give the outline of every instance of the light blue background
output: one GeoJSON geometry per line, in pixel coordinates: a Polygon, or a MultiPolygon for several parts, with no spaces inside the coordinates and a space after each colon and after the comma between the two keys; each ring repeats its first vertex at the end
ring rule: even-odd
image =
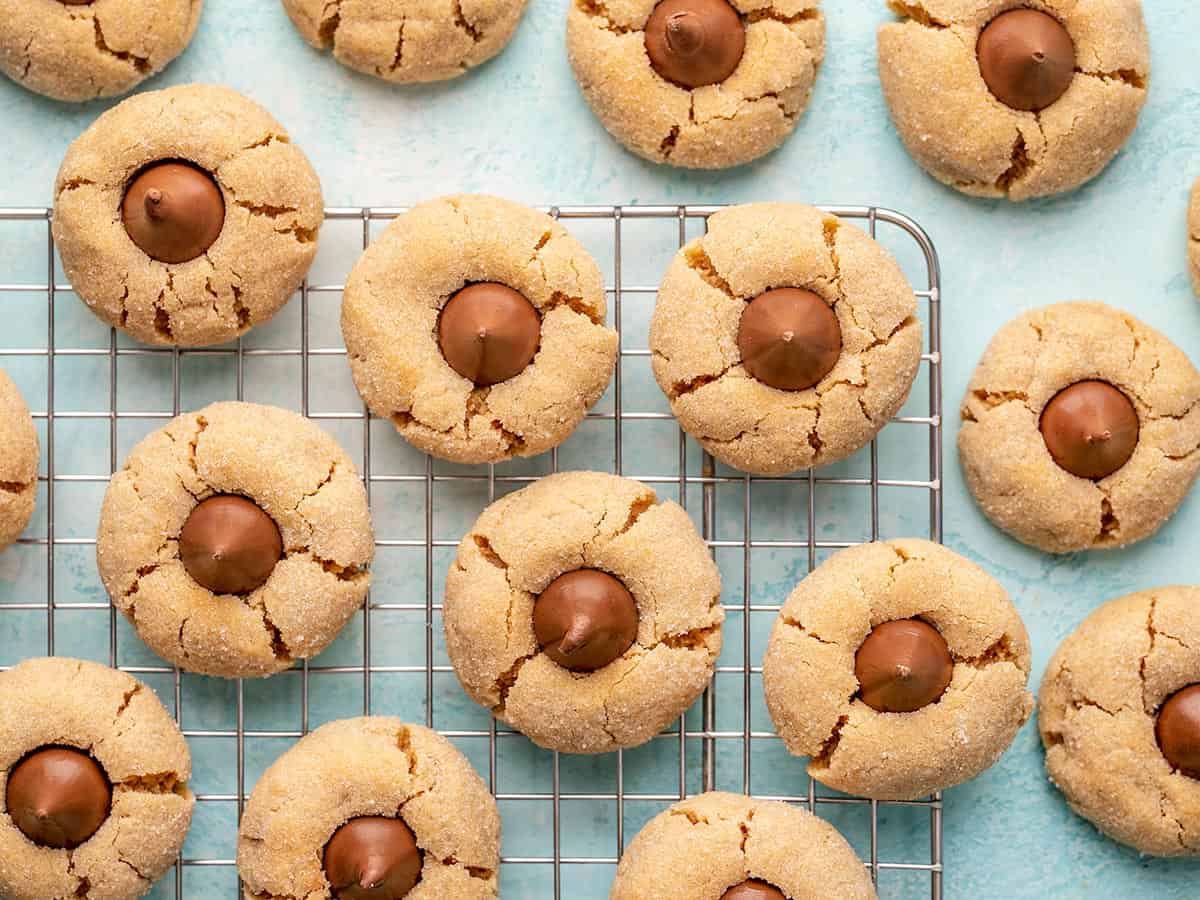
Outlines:
{"type": "MultiPolygon", "coordinates": [[[[1103,600],[1150,586],[1195,580],[1200,502],[1190,502],[1156,539],[1123,553],[1049,557],[1021,547],[987,525],[965,491],[954,454],[955,408],[977,358],[998,326],[1030,306],[1072,298],[1106,299],[1166,332],[1194,359],[1200,359],[1200,314],[1186,276],[1184,222],[1187,189],[1200,171],[1200,97],[1195,74],[1200,11],[1186,0],[1149,0],[1146,10],[1154,53],[1152,88],[1140,128],[1104,176],[1069,197],[1017,206],[964,198],[930,180],[906,155],[890,124],[877,83],[873,32],[888,15],[881,2],[826,0],[829,50],[808,112],[784,148],[759,164],[722,174],[689,174],[642,163],[610,140],[582,102],[564,55],[564,0],[534,0],[512,44],[500,59],[451,84],[397,89],[350,73],[303,44],[275,0],[207,0],[200,30],[186,54],[148,87],[195,81],[225,82],[272,109],[315,163],[329,204],[406,204],[449,191],[491,191],[533,204],[732,202],[767,199],[886,205],[910,213],[928,229],[940,251],[944,274],[946,543],[984,565],[1011,590],[1034,639],[1034,687],[1057,643],[1103,600]]],[[[1035,724],[1029,723],[998,767],[946,795],[946,896],[954,898],[1196,896],[1197,864],[1146,860],[1103,839],[1072,814],[1045,779],[1035,724]]],[[[44,206],[65,147],[109,104],[68,107],[36,97],[5,81],[0,84],[0,206],[44,206]]],[[[103,473],[109,470],[108,422],[59,421],[56,467],[60,472],[103,473]]],[[[124,411],[171,410],[169,357],[121,359],[120,396],[124,411]]],[[[108,409],[108,359],[57,359],[58,408],[108,409]]],[[[299,678],[286,675],[245,688],[250,728],[298,729],[299,678]]],[[[423,612],[374,612],[371,632],[377,663],[424,659],[423,612]]],[[[43,282],[44,226],[0,225],[0,282],[43,282]]],[[[611,853],[612,810],[596,805],[563,803],[563,854],[611,853]]],[[[45,598],[44,549],[25,545],[0,556],[0,604],[45,598]]],[[[376,600],[425,602],[424,555],[384,551],[376,565],[376,600]]],[[[185,724],[191,730],[232,728],[233,686],[186,677],[185,724]]],[[[68,609],[57,616],[58,651],[107,660],[107,612],[68,609]]],[[[753,602],[778,603],[806,568],[801,552],[773,551],[754,556],[753,602]]],[[[413,534],[424,486],[386,485],[374,488],[375,518],[380,535],[413,534]]],[[[264,359],[247,363],[247,398],[298,406],[296,360],[264,359]]],[[[103,601],[89,547],[62,546],[55,566],[59,601],[103,601]]],[[[184,357],[182,407],[234,395],[229,360],[184,357]]],[[[231,858],[234,816],[228,803],[201,806],[185,855],[231,858]]],[[[103,485],[57,485],[58,536],[91,537],[103,485]]],[[[549,855],[547,806],[507,806],[505,854],[549,855]]],[[[0,296],[6,307],[4,347],[45,346],[44,296],[0,296]]],[[[662,740],[625,758],[628,789],[669,792],[675,745],[662,740]]],[[[207,792],[234,792],[234,743],[216,738],[193,740],[198,783],[207,792]]],[[[446,485],[435,509],[436,537],[457,540],[486,499],[474,485],[446,485]]],[[[45,615],[12,612],[0,617],[0,663],[44,651],[45,615]]],[[[926,852],[923,815],[888,811],[880,851],[884,859],[919,859],[926,852]]],[[[314,677],[311,724],[357,711],[360,676],[314,677]]],[[[376,676],[374,710],[423,718],[423,676],[376,676]]],[[[354,396],[340,359],[313,362],[312,408],[354,410],[354,396]]],[[[108,334],[66,297],[59,300],[57,346],[107,348],[108,334]]],[[[501,770],[502,791],[548,790],[549,756],[522,747],[501,770]]],[[[475,728],[486,722],[462,698],[450,674],[435,677],[435,721],[439,728],[475,728]]],[[[674,430],[647,427],[637,460],[626,454],[626,473],[674,471],[674,430]]],[[[803,774],[776,750],[756,745],[756,791],[800,790],[803,774]]],[[[373,432],[377,470],[423,472],[423,463],[380,427],[373,432]]],[[[35,409],[45,409],[45,363],[0,353],[35,409]]],[[[184,879],[188,898],[233,897],[232,870],[191,868],[184,879]]],[[[755,503],[769,522],[799,522],[805,496],[755,489],[755,503]]],[[[343,278],[356,236],[343,225],[325,230],[326,281],[343,278]]],[[[313,346],[338,346],[335,296],[312,301],[313,346]]],[[[564,763],[564,790],[588,790],[612,776],[610,763],[564,763]]],[[[628,361],[626,408],[663,409],[637,360],[628,361]]],[[[246,344],[295,347],[298,319],[293,306],[246,344]]],[[[601,897],[610,872],[587,868],[564,875],[564,896],[601,897]]],[[[546,897],[546,871],[504,873],[506,897],[546,897]]],[[[591,422],[563,456],[563,465],[585,465],[609,432],[591,422]]],[[[247,785],[288,743],[263,739],[247,743],[247,785]]],[[[362,657],[359,620],[320,662],[353,664],[362,657]]],[[[923,897],[926,879],[892,875],[880,884],[885,897],[923,897]]],[[[888,535],[923,529],[920,506],[886,517],[888,535]]],[[[652,283],[671,248],[648,235],[644,283],[652,283]]],[[[121,622],[120,663],[155,664],[121,622]]],[[[724,564],[727,603],[741,604],[741,553],[724,564]]],[[[121,422],[117,458],[159,421],[121,422]]],[[[735,719],[718,727],[741,729],[738,677],[717,705],[735,719]]],[[[626,314],[627,346],[644,347],[645,309],[626,314]]],[[[353,452],[361,452],[361,427],[350,423],[331,427],[353,452]]],[[[722,747],[730,787],[737,789],[739,749],[722,747]]],[[[733,615],[727,662],[739,663],[741,619],[733,615]]],[[[730,506],[718,536],[740,538],[739,511],[730,506]]],[[[861,819],[835,817],[863,853],[861,819]]],[[[752,622],[756,662],[771,619],[752,622]]],[[[654,809],[628,810],[627,839],[654,809]]],[[[435,597],[450,554],[435,553],[435,597]]],[[[29,533],[45,535],[44,502],[29,533]]],[[[169,700],[170,678],[148,679],[169,700]]],[[[486,772],[479,745],[463,747],[486,772]]],[[[509,471],[545,471],[540,461],[509,471]]],[[[831,503],[830,521],[848,513],[831,503]]],[[[588,242],[603,254],[602,234],[588,242]]],[[[166,884],[154,896],[174,896],[166,884]]]]}

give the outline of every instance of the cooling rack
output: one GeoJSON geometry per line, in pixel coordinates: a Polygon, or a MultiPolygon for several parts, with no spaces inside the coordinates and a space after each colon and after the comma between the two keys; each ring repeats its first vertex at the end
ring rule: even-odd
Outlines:
{"type": "Polygon", "coordinates": [[[943,896],[941,795],[904,804],[839,795],[812,782],[774,734],[762,700],[760,662],[772,621],[791,586],[832,552],[867,540],[912,535],[940,540],[942,512],[940,286],[936,250],[923,228],[902,213],[869,206],[824,207],[864,228],[894,253],[913,283],[926,335],[922,366],[909,403],[871,446],[841,464],[784,478],[750,477],[718,465],[679,430],[651,376],[645,336],[659,278],[675,249],[702,231],[717,206],[560,206],[545,208],[583,241],[605,271],[610,323],[622,334],[619,364],[610,389],[569,442],[542,457],[489,467],[456,467],[418,454],[397,438],[388,423],[366,415],[349,378],[337,322],[341,287],[357,255],[402,207],[329,208],[318,260],[298,297],[273,320],[232,345],[188,350],[141,347],[96,321],[73,295],[57,263],[48,208],[0,209],[0,300],[5,311],[0,360],[30,403],[43,445],[37,514],[22,540],[0,556],[0,669],[41,654],[74,655],[115,665],[150,683],[177,718],[193,751],[194,826],[176,866],[150,896],[197,900],[238,897],[235,827],[260,771],[301,736],[329,719],[362,714],[393,714],[437,728],[466,752],[497,798],[504,821],[501,890],[504,898],[605,898],[620,851],[649,818],[683,796],[710,789],[740,791],[802,805],[833,822],[852,843],[885,897],[943,896]],[[540,750],[468,702],[458,686],[441,642],[441,585],[459,539],[490,500],[558,469],[595,468],[638,478],[688,508],[723,571],[726,642],[712,687],[676,725],[641,748],[601,757],[574,757],[540,750]],[[247,399],[290,407],[320,422],[360,461],[375,521],[377,550],[372,591],[362,612],[321,657],[265,681],[228,682],[180,673],[148,652],[104,594],[94,564],[95,524],[107,479],[137,440],[175,415],[218,399],[247,399]]]}

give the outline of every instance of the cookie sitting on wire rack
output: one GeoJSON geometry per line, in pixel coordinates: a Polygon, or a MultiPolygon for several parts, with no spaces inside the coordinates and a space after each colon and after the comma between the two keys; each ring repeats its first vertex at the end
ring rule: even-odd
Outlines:
{"type": "Polygon", "coordinates": [[[187,784],[191,774],[191,756],[182,732],[152,690],[128,674],[95,663],[59,657],[27,660],[0,675],[0,895],[7,900],[46,900],[50,898],[96,898],[130,900],[143,896],[176,862],[191,823],[195,799],[187,784]]]}
{"type": "Polygon", "coordinates": [[[366,598],[374,541],[365,490],[352,461],[333,438],[303,416],[274,407],[228,401],[179,417],[138,444],[112,479],[103,503],[97,538],[98,570],[111,597],[153,652],[184,670],[223,677],[264,677],[324,651],[366,598]]]}
{"type": "Polygon", "coordinates": [[[806,810],[777,801],[761,800],[729,793],[710,792],[676,803],[650,820],[634,838],[619,863],[609,900],[660,900],[671,896],[693,900],[787,900],[791,898],[854,900],[876,900],[869,872],[840,833],[829,823],[806,810]]]}
{"type": "Polygon", "coordinates": [[[459,463],[491,463],[543,453],[565,442],[607,388],[617,360],[618,334],[605,325],[606,298],[602,273],[579,241],[549,215],[513,202],[483,195],[460,195],[425,202],[395,220],[366,250],[347,278],[341,313],[342,330],[355,385],[373,414],[391,421],[400,435],[423,452],[459,463]]]}
{"type": "Polygon", "coordinates": [[[3,448],[0,458],[0,521],[0,549],[11,545],[27,527],[35,509],[38,483],[38,471],[40,454],[37,430],[27,406],[18,388],[6,372],[0,369],[0,444],[3,448]]]}
{"type": "Polygon", "coordinates": [[[543,747],[574,753],[602,753],[645,743],[685,711],[710,682],[722,643],[721,581],[717,568],[686,512],[676,503],[659,501],[654,491],[635,481],[594,471],[551,475],[488,506],[462,541],[447,578],[444,616],[447,650],[460,683],[472,699],[543,747]]]}
{"type": "Polygon", "coordinates": [[[573,0],[567,19],[568,56],[583,95],[605,128],[626,148],[649,161],[690,168],[715,169],[743,165],[776,149],[794,130],[809,101],[824,53],[825,23],[817,0],[660,0],[627,0],[605,3],[588,0],[573,0]]]}
{"type": "Polygon", "coordinates": [[[1019,7],[1009,0],[920,0],[888,0],[901,21],[882,25],[878,35],[879,71],[885,98],[897,131],[912,157],[936,179],[966,194],[1018,201],[1072,190],[1100,174],[1133,133],[1146,98],[1150,69],[1150,48],[1140,0],[1034,0],[1019,7]]]}
{"type": "Polygon", "coordinates": [[[709,217],[707,233],[687,244],[676,255],[662,281],[652,318],[649,338],[654,375],[681,427],[722,463],[757,475],[778,475],[841,461],[868,444],[901,408],[909,394],[921,361],[923,334],[913,290],[892,256],[862,230],[818,209],[798,204],[767,203],[730,207],[709,217]]]}

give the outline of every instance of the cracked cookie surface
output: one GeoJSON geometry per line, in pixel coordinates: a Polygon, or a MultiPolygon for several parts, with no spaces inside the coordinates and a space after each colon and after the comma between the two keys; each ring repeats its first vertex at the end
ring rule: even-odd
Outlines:
{"type": "Polygon", "coordinates": [[[630,843],[619,864],[609,900],[658,900],[663,897],[686,897],[690,900],[719,900],[727,889],[752,877],[777,887],[794,900],[872,900],[876,897],[869,874],[846,840],[831,824],[801,808],[776,801],[760,800],[723,792],[709,792],[675,804],[649,821],[630,843]]]}
{"type": "Polygon", "coordinates": [[[903,21],[882,25],[878,35],[879,72],[885,97],[897,131],[913,158],[938,180],[968,195],[1022,200],[1073,190],[1102,172],[1133,132],[1146,97],[1150,70],[1150,50],[1140,0],[906,0],[889,0],[888,5],[903,21]],[[980,72],[975,48],[981,31],[1000,13],[1018,7],[1045,11],[1064,24],[1076,47],[1076,71],[1067,91],[1054,103],[1037,113],[1009,108],[990,92],[980,72]]]}
{"type": "Polygon", "coordinates": [[[1160,856],[1200,856],[1200,781],[1173,770],[1156,743],[1155,728],[1158,709],[1173,693],[1200,681],[1200,625],[1195,614],[1200,601],[1200,588],[1180,586],[1150,590],[1111,601],[1092,613],[1060,646],[1050,662],[1040,688],[1038,719],[1050,779],[1065,795],[1072,809],[1111,837],[1144,853],[1160,856]]]}
{"type": "Polygon", "coordinates": [[[9,900],[127,900],[143,896],[174,864],[190,825],[195,799],[186,785],[191,773],[190,753],[180,730],[151,689],[129,675],[95,663],[63,658],[31,659],[0,675],[0,895],[9,900]],[[110,815],[91,838],[71,851],[36,846],[18,829],[4,807],[8,772],[28,753],[48,745],[73,747],[88,752],[104,770],[113,789],[110,815]]]}
{"type": "Polygon", "coordinates": [[[0,447],[4,448],[0,456],[0,549],[9,546],[18,538],[30,521],[35,508],[38,481],[39,443],[36,429],[28,408],[16,385],[4,371],[0,368],[0,447]]]}
{"type": "Polygon", "coordinates": [[[776,149],[794,129],[808,102],[824,52],[825,25],[818,0],[732,0],[746,27],[745,52],[736,70],[721,83],[689,90],[663,78],[653,68],[645,48],[645,28],[657,0],[572,0],[567,19],[568,56],[583,94],[604,127],[627,149],[654,162],[699,169],[725,168],[747,163],[776,149]]]}
{"type": "Polygon", "coordinates": [[[342,306],[342,330],[355,384],[372,413],[392,421],[400,435],[423,452],[460,463],[482,463],[540,454],[566,441],[607,387],[617,358],[617,333],[605,326],[606,300],[602,276],[593,258],[565,228],[549,216],[516,203],[483,195],[463,195],[430,200],[396,219],[365,252],[349,275],[342,306]],[[464,285],[496,281],[522,294],[541,315],[540,346],[532,362],[517,375],[491,387],[478,387],[451,368],[439,348],[437,331],[441,309],[464,285]]]}
{"type": "Polygon", "coordinates": [[[809,774],[824,785],[852,794],[884,800],[913,800],[972,779],[998,761],[1032,711],[1033,699],[1025,688],[1030,668],[1029,640],[1024,625],[1002,586],[975,564],[938,545],[918,538],[865,544],[838,552],[807,576],[788,597],[772,630],[763,665],[763,684],[768,710],[790,753],[810,757],[809,774]],[[916,618],[934,626],[945,640],[955,663],[950,684],[940,699],[912,713],[877,712],[860,698],[854,656],[868,634],[882,622],[916,618]]]}
{"type": "Polygon", "coordinates": [[[660,502],[652,489],[631,479],[595,472],[576,472],[551,475],[488,506],[462,541],[447,578],[444,617],[448,654],[467,695],[543,747],[577,753],[599,753],[643,744],[680,716],[710,682],[722,641],[721,583],[717,568],[686,512],[674,502],[660,502]],[[633,595],[640,616],[635,644],[609,665],[590,673],[568,671],[539,650],[531,619],[536,597],[560,574],[582,568],[598,569],[617,577],[633,595]]]}
{"type": "Polygon", "coordinates": [[[1194,289],[1197,295],[1200,296],[1200,180],[1197,180],[1192,192],[1188,216],[1188,258],[1194,289]]]}
{"type": "Polygon", "coordinates": [[[97,538],[97,558],[101,577],[111,597],[153,652],[186,670],[225,677],[258,677],[272,674],[318,654],[330,644],[366,597],[374,542],[365,491],[351,459],[326,432],[299,415],[276,407],[231,402],[215,404],[179,417],[138,444],[112,479],[104,500],[97,538]],[[282,537],[283,554],[265,583],[245,596],[217,595],[191,579],[179,555],[179,533],[196,505],[217,493],[248,496],[275,521],[282,537]]]}
{"type": "Polygon", "coordinates": [[[0,72],[31,91],[64,101],[80,102],[122,94],[163,69],[188,47],[201,15],[202,0],[93,0],[85,5],[73,5],[55,0],[0,0],[0,72]]]}
{"type": "Polygon", "coordinates": [[[388,717],[362,717],[331,722],[315,730],[278,758],[264,774],[249,797],[239,831],[237,864],[246,900],[324,900],[333,896],[322,866],[322,851],[336,830],[351,819],[363,816],[400,817],[413,832],[424,857],[420,880],[406,896],[407,900],[492,900],[497,897],[501,822],[494,800],[466,758],[447,739],[424,727],[388,717]]]}
{"type": "Polygon", "coordinates": [[[265,109],[227,87],[190,85],[136,95],[103,114],[71,145],[56,179],[53,230],[64,268],[74,290],[99,317],[145,343],[163,345],[204,345],[230,341],[272,317],[297,290],[316,254],[318,230],[324,218],[319,179],[302,151],[292,143],[286,131],[265,109]],[[153,260],[128,237],[120,214],[122,198],[129,182],[145,165],[162,160],[188,160],[211,174],[224,196],[225,218],[220,235],[204,254],[185,263],[169,264],[153,260]]]}
{"type": "Polygon", "coordinates": [[[995,525],[1025,543],[1051,553],[1120,547],[1145,539],[1155,533],[1180,506],[1200,471],[1200,374],[1184,354],[1164,336],[1123,311],[1095,302],[1068,302],[1029,311],[1002,328],[993,339],[973,375],[962,405],[958,449],[967,484],[982,510],[995,525]],[[1054,462],[1039,429],[1042,411],[1059,392],[1077,382],[1091,379],[1104,381],[1121,390],[1136,408],[1142,430],[1131,460],[1107,478],[1094,481],[1071,474],[1054,462]]]}
{"type": "Polygon", "coordinates": [[[650,330],[653,372],[681,426],[716,458],[733,467],[757,474],[778,475],[842,460],[870,442],[904,403],[921,362],[922,336],[914,292],[891,255],[859,229],[814,208],[796,204],[753,204],[727,209],[710,217],[706,234],[685,246],[674,258],[660,286],[650,330]],[[815,387],[801,391],[782,391],[757,380],[742,365],[738,342],[739,323],[746,303],[767,290],[785,287],[810,289],[835,309],[842,333],[842,352],[835,366],[815,387]]]}
{"type": "Polygon", "coordinates": [[[331,48],[335,59],[352,69],[391,82],[430,82],[456,77],[498,55],[511,40],[526,6],[525,0],[282,0],[284,8],[307,43],[320,50],[331,48]]]}

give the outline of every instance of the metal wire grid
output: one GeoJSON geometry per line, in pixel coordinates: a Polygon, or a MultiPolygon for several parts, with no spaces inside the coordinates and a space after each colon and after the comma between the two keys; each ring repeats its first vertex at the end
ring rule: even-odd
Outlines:
{"type": "MultiPolygon", "coordinates": [[[[433,459],[425,457],[425,474],[372,474],[370,418],[366,411],[349,414],[310,411],[309,359],[322,355],[345,356],[345,350],[310,348],[310,296],[342,291],[342,284],[304,284],[300,291],[300,347],[275,349],[234,347],[183,349],[118,346],[117,330],[110,331],[108,348],[59,348],[55,341],[55,301],[71,285],[56,283],[55,252],[48,208],[0,208],[0,222],[42,223],[47,239],[45,284],[0,283],[0,292],[45,294],[47,322],[47,349],[0,349],[0,355],[46,357],[45,409],[32,412],[44,422],[46,537],[23,537],[19,543],[46,547],[46,602],[0,603],[0,611],[46,611],[46,654],[54,654],[56,610],[108,610],[110,665],[118,665],[117,610],[111,603],[55,601],[55,548],[64,545],[94,545],[95,539],[59,537],[55,534],[54,485],[64,482],[106,482],[118,466],[117,422],[127,418],[169,420],[180,413],[180,360],[187,355],[232,356],[236,369],[236,399],[244,398],[246,358],[258,356],[300,357],[302,414],[314,419],[362,420],[362,472],[369,500],[373,483],[413,481],[424,485],[424,539],[377,539],[376,547],[411,547],[424,549],[425,603],[388,603],[368,597],[363,609],[363,663],[355,666],[301,665],[278,677],[300,674],[300,730],[247,730],[244,684],[236,681],[236,729],[231,730],[182,729],[187,738],[235,738],[237,753],[237,793],[196,793],[200,804],[236,804],[239,821],[247,797],[245,744],[248,738],[298,739],[309,731],[310,676],[327,673],[362,674],[362,714],[371,714],[371,676],[389,671],[424,674],[426,725],[433,727],[434,675],[452,668],[434,664],[434,613],[441,610],[433,595],[434,548],[453,548],[457,541],[434,539],[433,520],[437,484],[452,481],[486,481],[488,501],[495,500],[497,483],[521,485],[538,476],[498,475],[493,465],[483,474],[435,474],[433,459]],[[110,474],[60,474],[55,469],[55,421],[72,418],[109,420],[110,474]],[[417,666],[382,666],[371,663],[371,615],[373,610],[412,610],[425,614],[425,663],[417,666]],[[117,392],[119,360],[138,355],[165,355],[172,361],[172,410],[118,412],[117,392]],[[55,358],[102,355],[109,363],[109,410],[88,412],[58,409],[55,400],[55,358]]],[[[879,221],[895,226],[912,238],[924,259],[927,278],[915,295],[927,303],[928,350],[921,356],[928,375],[928,414],[895,418],[895,422],[928,429],[928,477],[900,480],[880,478],[877,442],[870,444],[870,478],[819,476],[811,470],[781,480],[719,473],[711,456],[703,453],[699,473],[688,474],[688,438],[679,431],[679,476],[638,476],[661,490],[676,486],[680,503],[687,506],[689,485],[700,487],[702,533],[713,553],[725,547],[743,552],[743,603],[726,605],[727,611],[742,612],[743,658],[740,665],[718,665],[717,674],[742,676],[743,728],[739,731],[717,731],[715,690],[707,689],[701,702],[702,728],[689,730],[686,719],[654,739],[679,742],[679,791],[670,793],[634,793],[625,789],[624,753],[616,754],[616,792],[570,793],[561,790],[559,753],[552,754],[552,793],[505,793],[497,790],[497,744],[518,734],[491,723],[487,730],[440,730],[447,737],[488,739],[488,783],[497,800],[540,800],[552,802],[552,856],[502,856],[503,866],[552,865],[555,900],[562,896],[562,866],[617,863],[616,856],[565,856],[562,852],[561,801],[616,801],[616,848],[627,845],[625,805],[632,801],[673,802],[688,795],[687,740],[701,741],[702,789],[714,788],[717,743],[730,740],[742,741],[742,790],[749,794],[753,742],[779,740],[775,732],[751,730],[751,676],[762,672],[751,660],[750,612],[776,612],[780,606],[750,603],[751,549],[774,548],[807,552],[808,571],[817,565],[818,552],[850,547],[859,541],[817,541],[818,522],[814,488],[819,484],[870,488],[870,539],[880,538],[880,488],[903,488],[928,492],[929,538],[940,542],[942,530],[940,275],[936,250],[924,230],[908,216],[879,207],[822,207],[840,217],[862,221],[873,238],[879,221]],[[807,486],[807,540],[753,540],[752,485],[772,481],[798,482],[807,486]],[[716,535],[717,486],[741,484],[744,498],[743,534],[741,540],[719,540],[716,535]]],[[[806,794],[770,796],[817,811],[826,804],[870,807],[869,871],[877,883],[881,871],[904,870],[927,874],[930,897],[940,900],[943,892],[942,795],[905,803],[819,795],[810,778],[806,794]],[[919,807],[928,811],[929,861],[880,860],[880,807],[919,807]]],[[[623,298],[640,297],[652,302],[657,286],[622,283],[622,223],[632,220],[658,220],[677,230],[679,247],[687,241],[689,224],[707,220],[720,206],[558,206],[543,209],[557,219],[611,221],[614,281],[606,287],[612,302],[614,328],[621,330],[623,298]]],[[[588,418],[613,421],[614,472],[622,474],[622,422],[672,418],[666,413],[623,409],[620,364],[613,381],[613,412],[591,412],[588,418]]],[[[393,219],[406,210],[401,207],[327,208],[326,220],[360,222],[363,250],[370,244],[372,224],[393,219]]],[[[184,726],[181,670],[165,666],[121,666],[134,675],[173,676],[175,717],[184,726]]],[[[234,858],[181,857],[172,871],[176,898],[184,898],[184,868],[236,866],[234,858]]],[[[620,357],[649,357],[650,349],[621,347],[620,357]]],[[[559,471],[557,449],[550,454],[552,471],[559,471]]]]}

